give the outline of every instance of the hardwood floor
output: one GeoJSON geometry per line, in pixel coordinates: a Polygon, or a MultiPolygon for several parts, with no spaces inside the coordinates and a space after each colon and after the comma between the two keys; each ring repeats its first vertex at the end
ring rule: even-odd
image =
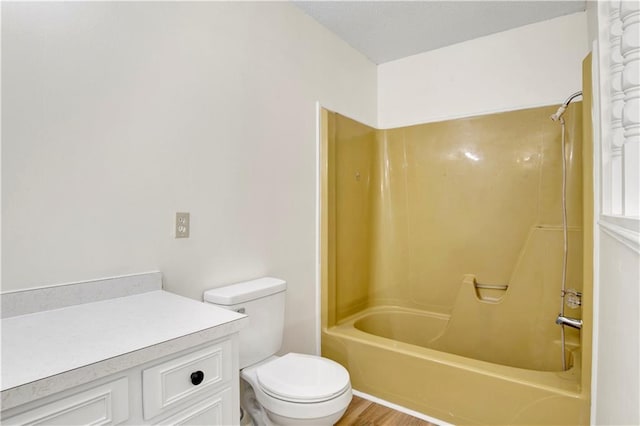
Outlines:
{"type": "Polygon", "coordinates": [[[438,426],[436,425],[409,415],[375,403],[353,395],[353,398],[345,414],[335,426],[438,426]]]}

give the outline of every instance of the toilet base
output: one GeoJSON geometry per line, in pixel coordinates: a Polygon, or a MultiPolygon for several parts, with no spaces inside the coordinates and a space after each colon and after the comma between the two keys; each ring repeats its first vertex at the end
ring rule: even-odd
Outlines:
{"type": "Polygon", "coordinates": [[[244,415],[243,422],[241,422],[241,426],[272,426],[272,423],[267,413],[258,401],[251,385],[243,379],[240,379],[240,405],[244,415]]]}

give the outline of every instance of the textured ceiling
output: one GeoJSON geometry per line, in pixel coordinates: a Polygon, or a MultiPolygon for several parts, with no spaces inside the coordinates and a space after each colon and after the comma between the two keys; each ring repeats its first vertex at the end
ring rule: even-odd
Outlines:
{"type": "Polygon", "coordinates": [[[585,10],[586,1],[477,1],[293,1],[299,8],[336,34],[375,63],[379,64],[490,34],[533,23],[585,10]]]}

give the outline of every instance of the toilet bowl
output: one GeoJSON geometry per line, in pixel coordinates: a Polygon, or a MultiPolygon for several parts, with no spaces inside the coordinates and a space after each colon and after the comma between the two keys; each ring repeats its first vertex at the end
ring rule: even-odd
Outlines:
{"type": "Polygon", "coordinates": [[[279,357],[274,355],[281,347],[284,324],[284,316],[286,281],[267,277],[207,290],[204,294],[204,300],[224,308],[246,313],[249,317],[249,326],[239,332],[239,355],[240,377],[248,384],[255,395],[255,399],[242,397],[241,407],[254,419],[256,426],[268,423],[261,411],[266,413],[268,420],[277,425],[300,425],[329,426],[337,422],[346,410],[352,398],[349,374],[343,366],[331,360],[317,356],[295,353],[289,353],[279,357]]]}
{"type": "Polygon", "coordinates": [[[279,425],[332,425],[342,417],[352,397],[349,375],[342,366],[330,360],[316,356],[293,353],[289,353],[281,357],[272,357],[263,362],[241,370],[241,378],[250,384],[257,400],[273,422],[279,425]]]}

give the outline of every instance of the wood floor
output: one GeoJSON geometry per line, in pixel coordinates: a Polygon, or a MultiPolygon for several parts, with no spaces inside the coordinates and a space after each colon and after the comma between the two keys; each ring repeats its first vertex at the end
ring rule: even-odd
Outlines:
{"type": "Polygon", "coordinates": [[[380,405],[359,397],[354,396],[345,414],[335,426],[438,426],[436,425],[384,406],[380,405]]]}

